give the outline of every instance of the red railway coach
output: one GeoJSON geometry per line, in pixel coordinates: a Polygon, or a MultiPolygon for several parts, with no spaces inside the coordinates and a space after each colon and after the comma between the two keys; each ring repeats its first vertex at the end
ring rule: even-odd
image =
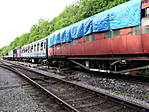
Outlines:
{"type": "Polygon", "coordinates": [[[21,58],[21,48],[17,48],[17,58],[21,58]]]}
{"type": "MultiPolygon", "coordinates": [[[[149,39],[149,0],[143,0],[141,6],[142,6],[140,21],[141,19],[140,25],[133,26],[116,29],[107,30],[103,31],[89,33],[89,34],[73,39],[69,42],[65,42],[53,45],[48,48],[49,62],[52,57],[53,60],[63,58],[61,59],[66,59],[85,68],[86,69],[98,71],[110,72],[119,73],[128,73],[135,70],[136,71],[147,68],[149,64],[148,65],[149,56],[148,58],[149,50],[149,43],[148,45],[149,39]]],[[[125,16],[129,16],[129,12],[128,14],[125,16]]]]}
{"type": "Polygon", "coordinates": [[[13,56],[14,60],[20,60],[21,56],[21,48],[17,48],[13,50],[13,56]]]}

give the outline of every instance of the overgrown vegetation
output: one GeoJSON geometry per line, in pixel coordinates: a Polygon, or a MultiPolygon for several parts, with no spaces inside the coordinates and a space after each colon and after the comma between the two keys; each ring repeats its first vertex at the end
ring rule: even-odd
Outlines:
{"type": "Polygon", "coordinates": [[[137,76],[142,77],[144,77],[149,78],[149,70],[142,70],[138,72],[137,75],[137,76]]]}
{"type": "Polygon", "coordinates": [[[125,2],[129,0],[78,0],[77,2],[73,4],[66,7],[59,16],[54,18],[53,20],[49,22],[48,20],[42,20],[44,19],[39,20],[38,24],[33,25],[31,28],[29,33],[25,33],[18,37],[16,37],[14,41],[9,44],[11,45],[7,46],[6,46],[0,49],[0,55],[2,56],[7,55],[7,52],[11,50],[22,46],[26,44],[28,44],[35,41],[45,37],[52,33],[53,32],[57,30],[62,28],[79,21],[84,19],[95,14],[111,8],[112,7],[125,2]]]}

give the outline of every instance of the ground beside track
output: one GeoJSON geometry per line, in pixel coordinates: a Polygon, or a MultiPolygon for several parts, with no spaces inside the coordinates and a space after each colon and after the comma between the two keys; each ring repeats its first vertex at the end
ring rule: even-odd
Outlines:
{"type": "Polygon", "coordinates": [[[54,104],[47,102],[46,103],[45,95],[41,94],[41,92],[40,92],[29,83],[27,82],[23,79],[12,72],[9,71],[5,69],[0,67],[0,112],[54,112],[58,111],[56,105],[49,110],[48,106],[49,107],[54,104]]]}

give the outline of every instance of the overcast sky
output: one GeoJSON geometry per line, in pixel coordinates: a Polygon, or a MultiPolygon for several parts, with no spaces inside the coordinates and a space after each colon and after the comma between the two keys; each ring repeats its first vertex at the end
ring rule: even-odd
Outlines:
{"type": "Polygon", "coordinates": [[[9,45],[10,42],[14,40],[17,36],[19,36],[24,33],[28,33],[32,25],[37,24],[39,19],[48,19],[50,20],[55,17],[59,15],[59,13],[63,11],[66,5],[67,6],[75,2],[77,0],[0,0],[0,48],[6,45],[9,45]]]}

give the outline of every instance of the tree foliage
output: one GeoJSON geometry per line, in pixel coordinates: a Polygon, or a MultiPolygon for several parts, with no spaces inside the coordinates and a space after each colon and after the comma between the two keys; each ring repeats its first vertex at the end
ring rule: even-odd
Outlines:
{"type": "Polygon", "coordinates": [[[14,41],[9,44],[11,45],[7,46],[6,46],[0,49],[0,55],[6,55],[8,51],[22,46],[26,44],[28,44],[35,41],[45,37],[52,33],[53,32],[57,30],[84,19],[95,14],[111,8],[113,8],[112,7],[125,2],[129,0],[78,0],[77,2],[73,4],[68,6],[56,17],[51,21],[40,19],[38,23],[39,24],[34,24],[31,28],[29,33],[25,33],[18,37],[16,37],[14,41]]]}

